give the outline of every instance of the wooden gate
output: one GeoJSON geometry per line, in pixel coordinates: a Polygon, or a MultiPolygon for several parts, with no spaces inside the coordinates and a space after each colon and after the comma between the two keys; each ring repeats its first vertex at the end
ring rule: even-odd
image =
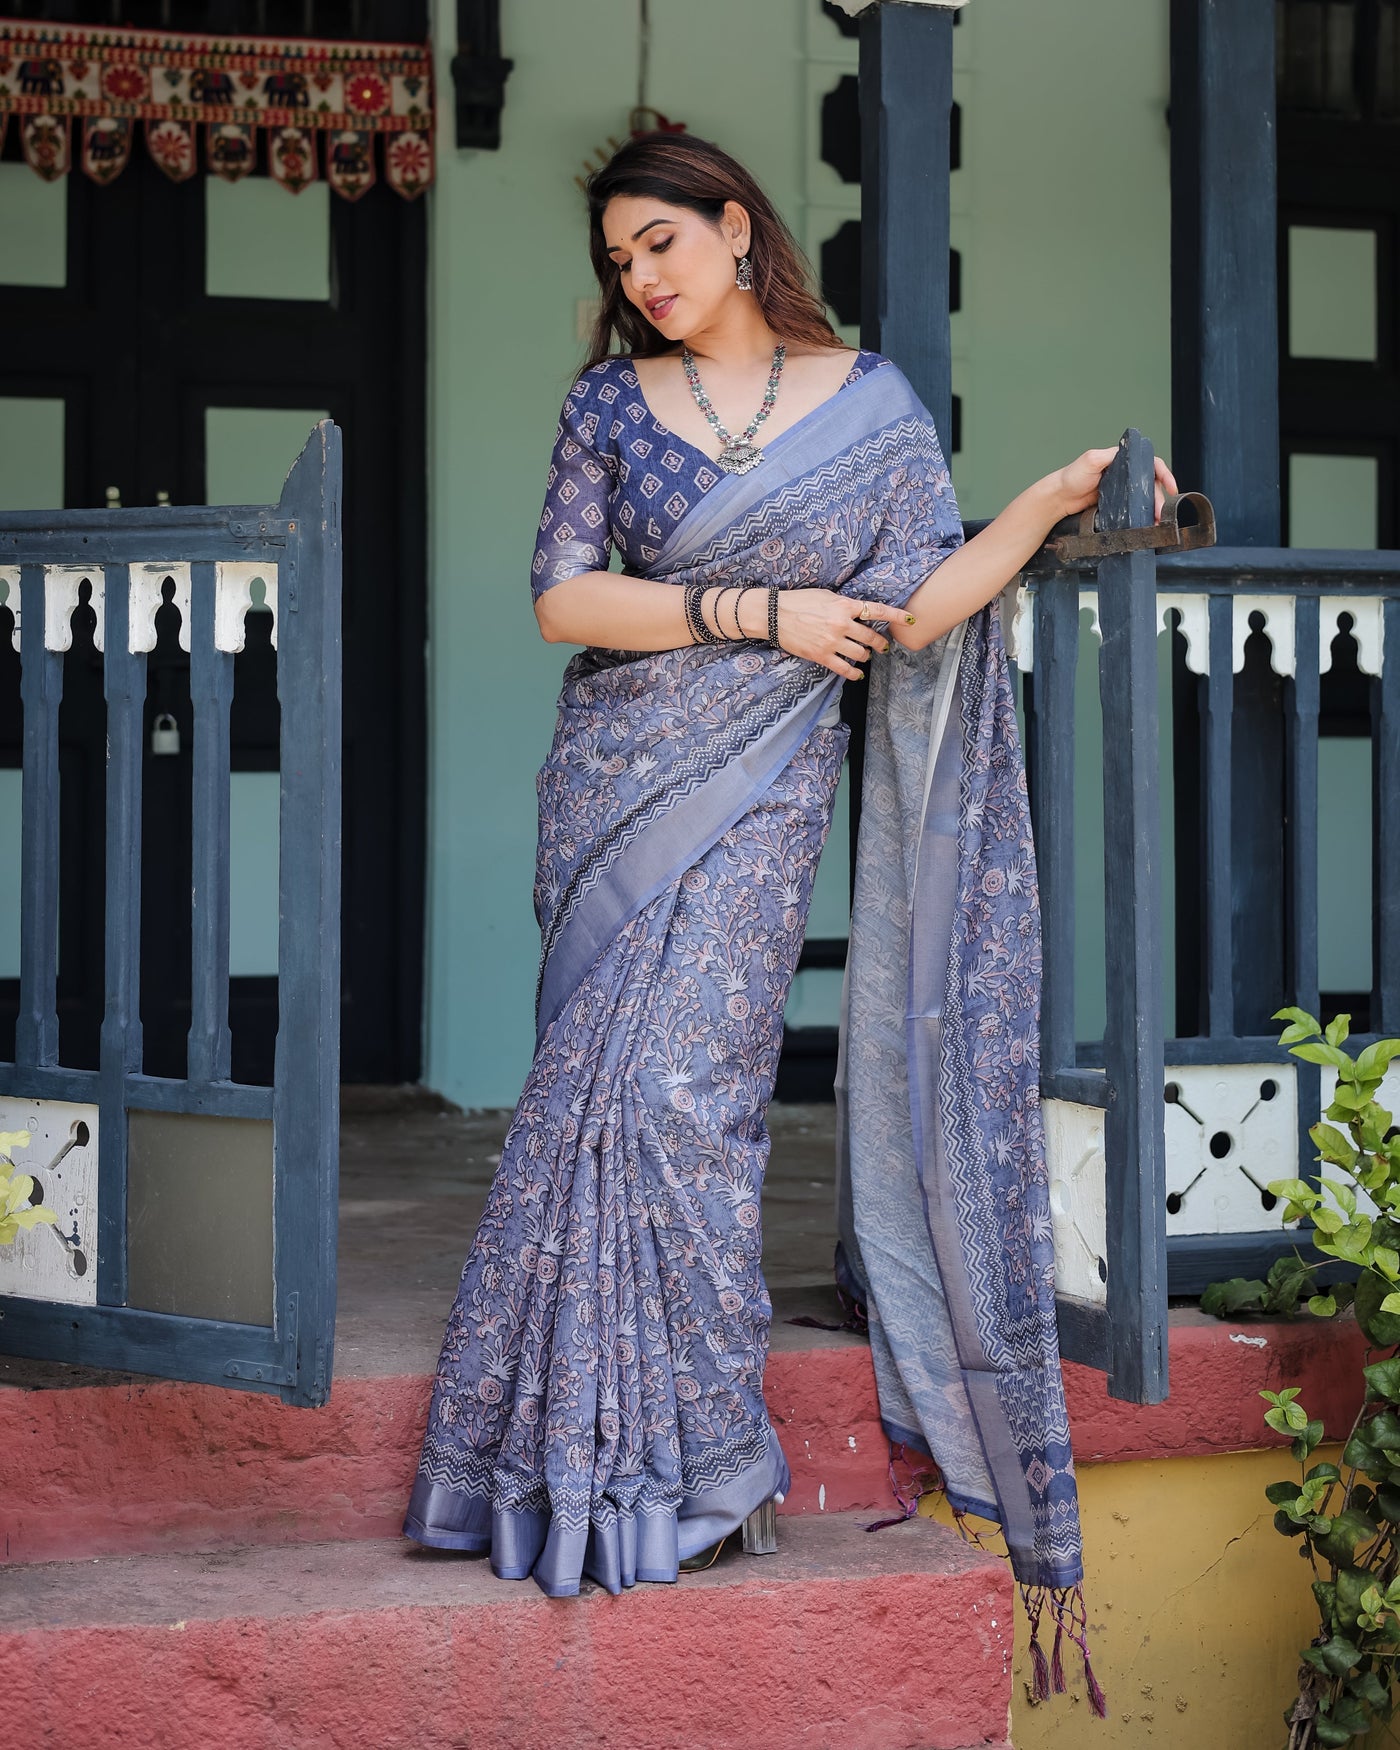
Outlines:
{"type": "Polygon", "coordinates": [[[276,505],[0,514],[0,573],[21,664],[23,720],[20,1010],[13,1063],[0,1063],[0,1130],[30,1130],[20,1164],[57,1223],[33,1227],[0,1252],[0,1352],[275,1392],[291,1404],[319,1405],[330,1393],[335,1295],[339,1070],[341,437],[328,419],[314,430],[276,505]],[[229,1017],[230,801],[229,722],[236,656],[257,585],[271,616],[280,706],[279,1021],[272,1088],[231,1080],[229,1017]],[[186,1077],[154,1077],[143,1070],[140,978],[143,865],[142,787],[145,749],[164,731],[147,699],[147,654],[155,645],[155,616],[170,596],[190,658],[194,738],[191,918],[194,945],[186,1077]],[[72,615],[82,603],[95,615],[106,702],[104,1008],[97,1070],[64,1066],[56,999],[62,859],[59,710],[72,615]]]}

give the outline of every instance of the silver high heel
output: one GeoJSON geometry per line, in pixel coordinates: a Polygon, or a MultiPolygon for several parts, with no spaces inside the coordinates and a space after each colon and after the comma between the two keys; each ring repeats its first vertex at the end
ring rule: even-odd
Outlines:
{"type": "Polygon", "coordinates": [[[770,1497],[751,1513],[743,1523],[743,1552],[747,1555],[765,1555],[777,1553],[777,1497],[770,1497]]]}

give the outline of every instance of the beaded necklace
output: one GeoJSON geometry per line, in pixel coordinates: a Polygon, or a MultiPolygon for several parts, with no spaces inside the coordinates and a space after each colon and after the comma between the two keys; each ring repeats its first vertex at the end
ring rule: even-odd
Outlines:
{"type": "Polygon", "coordinates": [[[768,416],[775,404],[786,355],[785,344],[779,343],[774,349],[772,365],[762,404],[747,428],[737,436],[731,435],[720,421],[701,383],[693,356],[688,347],[683,349],[682,360],[686,379],[696,403],[712,430],[723,445],[716,464],[726,472],[740,474],[748,472],[763,460],[763,451],[753,441],[758,429],[768,416]]]}

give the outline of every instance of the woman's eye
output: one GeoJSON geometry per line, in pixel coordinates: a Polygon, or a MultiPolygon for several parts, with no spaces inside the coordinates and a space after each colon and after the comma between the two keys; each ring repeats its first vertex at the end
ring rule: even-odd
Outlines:
{"type": "Polygon", "coordinates": [[[653,246],[653,253],[664,253],[671,245],[673,239],[669,238],[653,246]]]}

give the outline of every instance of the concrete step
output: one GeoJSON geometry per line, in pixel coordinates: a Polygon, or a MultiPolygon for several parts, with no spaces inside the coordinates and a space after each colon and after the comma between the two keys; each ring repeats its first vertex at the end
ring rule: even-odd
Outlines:
{"type": "Polygon", "coordinates": [[[576,1600],[548,1600],[530,1583],[497,1582],[484,1561],[422,1551],[400,1540],[302,1544],[200,1555],[144,1555],[13,1568],[0,1591],[0,1668],[5,1671],[6,1750],[70,1744],[89,1750],[529,1750],[566,1743],[574,1750],[967,1750],[1008,1749],[1013,1591],[1008,1568],[929,1520],[917,1519],[868,1535],[861,1515],[798,1515],[782,1525],[777,1556],[726,1555],[709,1571],[613,1598],[593,1587],[576,1600]]]}
{"type": "MultiPolygon", "coordinates": [[[[251,1544],[397,1536],[424,1431],[431,1384],[429,1372],[337,1374],[330,1402],[320,1410],[290,1409],[274,1398],[224,1389],[11,1361],[0,1391],[0,1551],[9,1563],[61,1560],[144,1551],[209,1550],[251,1544]]],[[[784,1512],[791,1514],[892,1509],[887,1443],[881,1431],[868,1346],[854,1336],[788,1327],[776,1330],[766,1376],[767,1402],[794,1475],[784,1512]]]]}

